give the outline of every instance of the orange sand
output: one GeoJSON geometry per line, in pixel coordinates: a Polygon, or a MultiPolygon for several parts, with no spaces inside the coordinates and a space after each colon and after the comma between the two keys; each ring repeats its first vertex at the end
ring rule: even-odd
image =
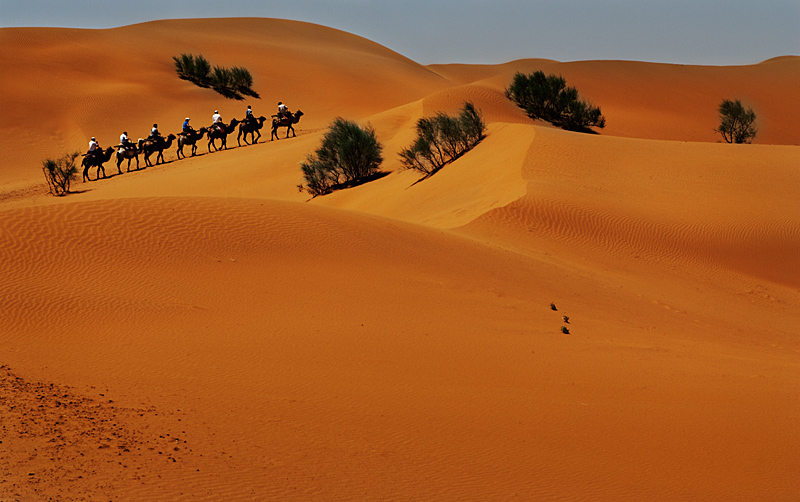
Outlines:
{"type": "Polygon", "coordinates": [[[0,500],[188,500],[797,500],[800,496],[800,260],[800,134],[794,122],[800,111],[800,57],[783,57],[746,67],[694,67],[611,61],[564,63],[533,59],[498,65],[419,65],[368,40],[320,26],[266,19],[160,21],[110,30],[0,29],[1,92],[8,120],[0,126],[0,500]],[[199,128],[219,109],[224,119],[241,118],[248,103],[258,115],[270,115],[279,99],[304,112],[296,137],[261,143],[211,154],[202,140],[196,157],[176,162],[174,147],[163,165],[118,175],[113,160],[105,165],[109,179],[72,185],[76,192],[60,199],[46,194],[40,168],[42,159],[85,148],[90,135],[109,147],[125,129],[135,140],[157,121],[163,133],[177,132],[185,115],[199,128]],[[336,115],[373,125],[384,147],[385,178],[307,202],[298,166],[336,115]],[[560,73],[603,110],[609,125],[599,136],[570,133],[529,121],[502,93],[515,71],[560,73]],[[473,150],[426,181],[402,169],[395,153],[412,142],[414,121],[438,111],[454,112],[467,99],[484,111],[489,136],[473,150]],[[216,65],[248,67],[263,99],[235,103],[175,78],[171,56],[200,52],[216,65]],[[716,107],[722,99],[738,97],[755,109],[759,119],[755,145],[718,144],[716,107]]]}

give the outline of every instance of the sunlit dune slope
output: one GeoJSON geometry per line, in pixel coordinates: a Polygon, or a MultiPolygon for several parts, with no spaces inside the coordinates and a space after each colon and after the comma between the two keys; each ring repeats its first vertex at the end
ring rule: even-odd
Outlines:
{"type": "Polygon", "coordinates": [[[583,137],[551,129],[539,129],[523,168],[523,175],[528,183],[525,197],[483,216],[493,226],[514,227],[519,236],[529,236],[537,242],[554,239],[584,255],[597,255],[608,252],[658,260],[671,260],[679,264],[700,263],[718,269],[729,269],[800,288],[800,264],[795,255],[800,246],[800,200],[794,188],[800,181],[800,152],[797,147],[711,145],[696,143],[660,142],[621,138],[583,137]]]}
{"type": "Polygon", "coordinates": [[[85,151],[90,137],[96,136],[103,147],[116,144],[123,129],[134,139],[148,135],[153,123],[159,123],[162,133],[178,132],[185,117],[189,115],[195,128],[210,124],[213,111],[219,109],[225,121],[243,118],[247,103],[252,104],[256,115],[271,116],[280,100],[307,113],[300,124],[308,129],[322,128],[338,114],[358,119],[420,98],[445,85],[445,78],[373,42],[336,30],[312,24],[268,19],[209,19],[199,20],[160,21],[107,30],[15,28],[0,29],[0,62],[6,76],[0,83],[7,120],[0,127],[0,156],[3,160],[0,184],[38,178],[41,159],[75,150],[85,151]],[[212,90],[200,88],[177,78],[172,57],[183,53],[202,54],[214,65],[246,67],[254,77],[254,88],[261,96],[260,100],[249,98],[244,102],[225,99],[212,90]]]}
{"type": "MultiPolygon", "coordinates": [[[[614,61],[560,63],[543,59],[515,61],[501,65],[432,65],[425,67],[369,40],[318,25],[281,20],[248,18],[159,21],[106,30],[30,28],[0,28],[0,61],[7,76],[0,83],[7,120],[0,127],[0,186],[6,192],[38,182],[41,159],[85,148],[91,135],[97,137],[102,145],[114,145],[123,129],[134,139],[147,135],[152,124],[158,122],[163,133],[178,132],[184,117],[191,116],[195,128],[209,123],[214,110],[220,110],[225,120],[243,117],[246,103],[252,104],[257,115],[271,116],[279,100],[305,112],[301,127],[310,130],[321,130],[336,116],[364,120],[376,114],[428,97],[424,113],[436,111],[435,102],[448,99],[447,90],[469,83],[476,92],[495,91],[496,97],[483,109],[491,121],[495,109],[506,110],[502,94],[516,71],[530,72],[538,69],[562,75],[587,98],[601,107],[608,120],[603,134],[641,138],[716,142],[717,107],[723,98],[739,98],[757,111],[759,132],[755,143],[797,145],[800,141],[794,119],[800,111],[800,99],[795,91],[800,77],[800,57],[781,57],[755,65],[736,67],[702,67],[614,61]],[[176,77],[172,57],[183,53],[202,54],[215,65],[244,67],[250,70],[262,99],[241,102],[224,99],[213,91],[199,88],[176,77]]],[[[519,112],[513,121],[525,118],[519,112]]]]}

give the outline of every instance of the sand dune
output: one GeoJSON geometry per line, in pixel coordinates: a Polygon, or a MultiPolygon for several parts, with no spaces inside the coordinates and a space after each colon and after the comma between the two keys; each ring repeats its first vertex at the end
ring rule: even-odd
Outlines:
{"type": "Polygon", "coordinates": [[[1,29],[0,60],[10,76],[0,86],[13,120],[0,125],[0,468],[0,500],[715,500],[797,500],[799,471],[800,315],[800,217],[797,83],[800,57],[783,57],[744,67],[695,67],[614,61],[562,63],[538,58],[499,65],[420,65],[370,41],[321,26],[268,19],[159,21],[110,30],[1,29]],[[172,149],[165,164],[129,173],[107,164],[108,179],[73,185],[77,192],[58,199],[42,192],[41,159],[84,148],[91,134],[112,145],[123,128],[136,138],[154,122],[173,133],[187,114],[199,128],[219,108],[226,119],[242,116],[246,103],[268,116],[279,99],[306,113],[294,138],[241,147],[229,138],[230,149],[178,161],[172,149]],[[384,178],[313,200],[298,191],[300,161],[318,146],[327,125],[337,115],[373,125],[384,147],[384,178]],[[530,121],[502,93],[515,71],[559,72],[604,110],[609,126],[599,135],[574,134],[530,121]],[[416,120],[440,111],[455,112],[468,99],[483,111],[489,134],[476,148],[426,181],[403,169],[395,153],[412,142],[416,120]],[[231,102],[176,78],[170,57],[183,52],[201,53],[214,63],[250,68],[263,100],[231,102]],[[716,107],[723,97],[740,97],[758,111],[759,134],[754,145],[724,145],[715,138],[716,107]]]}

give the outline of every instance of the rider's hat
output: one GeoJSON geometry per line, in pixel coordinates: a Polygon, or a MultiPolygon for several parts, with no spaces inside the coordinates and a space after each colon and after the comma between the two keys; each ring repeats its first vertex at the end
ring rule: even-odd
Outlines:
{"type": "Polygon", "coordinates": [[[95,137],[92,137],[91,140],[94,141],[95,141],[95,137]]]}
{"type": "Polygon", "coordinates": [[[187,121],[191,119],[188,117],[186,117],[185,120],[187,120],[187,121]]]}

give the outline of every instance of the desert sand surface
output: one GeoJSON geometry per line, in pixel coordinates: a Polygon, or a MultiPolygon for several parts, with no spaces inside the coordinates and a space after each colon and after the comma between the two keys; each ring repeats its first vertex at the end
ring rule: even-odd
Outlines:
{"type": "Polygon", "coordinates": [[[323,26],[270,19],[160,21],[107,30],[0,28],[0,92],[6,117],[0,133],[0,501],[75,500],[335,500],[794,501],[800,498],[800,131],[800,57],[784,56],[744,67],[699,67],[623,61],[559,62],[537,58],[498,65],[421,65],[371,41],[323,26]],[[178,161],[173,146],[162,164],[119,174],[113,160],[105,165],[108,179],[73,184],[73,193],[57,198],[46,193],[41,160],[86,148],[90,136],[113,146],[124,129],[136,140],[157,121],[163,134],[176,133],[187,115],[197,129],[218,109],[226,121],[243,118],[246,105],[268,117],[279,100],[304,113],[295,137],[271,142],[267,125],[260,143],[208,153],[204,139],[196,156],[178,161]],[[384,147],[384,178],[312,200],[299,190],[301,161],[318,147],[328,124],[338,116],[373,126],[384,147]],[[571,133],[530,120],[503,95],[514,73],[539,70],[562,75],[602,109],[609,125],[597,135],[571,133]],[[402,169],[396,152],[412,143],[418,118],[456,110],[469,99],[484,113],[488,135],[476,148],[426,180],[402,169]],[[171,57],[182,53],[202,54],[214,64],[248,68],[262,99],[235,102],[176,78],[171,57]],[[750,146],[719,143],[717,107],[724,98],[739,98],[757,112],[759,134],[750,146]]]}

